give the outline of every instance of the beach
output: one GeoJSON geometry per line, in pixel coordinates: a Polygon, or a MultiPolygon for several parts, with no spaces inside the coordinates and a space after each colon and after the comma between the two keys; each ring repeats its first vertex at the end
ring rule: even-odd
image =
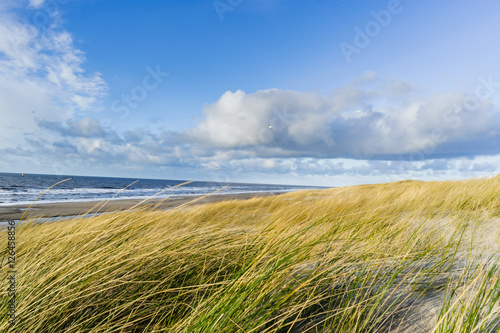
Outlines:
{"type": "MultiPolygon", "coordinates": [[[[34,204],[27,216],[52,217],[69,216],[63,223],[24,223],[14,230],[0,227],[0,248],[10,246],[9,264],[1,267],[0,274],[15,278],[19,302],[17,319],[24,332],[36,332],[41,327],[59,331],[77,332],[95,329],[122,332],[124,327],[131,332],[167,331],[172,332],[367,332],[496,332],[500,326],[500,259],[498,255],[500,248],[500,177],[442,182],[403,181],[392,183],[289,192],[278,195],[274,191],[226,195],[188,196],[144,201],[130,199],[105,202],[77,202],[34,204]],[[110,212],[89,218],[73,219],[88,212],[110,212]]],[[[1,207],[1,219],[18,219],[26,205],[1,207]]],[[[13,284],[7,278],[0,280],[0,288],[5,291],[13,284]]],[[[0,322],[0,331],[8,331],[8,322],[0,322]]],[[[7,314],[6,301],[1,310],[7,314]]]]}
{"type": "MultiPolygon", "coordinates": [[[[137,208],[153,207],[158,210],[167,210],[185,204],[200,204],[230,200],[243,200],[255,197],[259,197],[273,195],[278,195],[274,192],[258,192],[256,193],[226,194],[205,196],[201,195],[178,197],[164,199],[160,198],[146,199],[124,199],[105,201],[82,201],[70,202],[48,203],[37,203],[33,204],[23,218],[23,220],[34,218],[51,218],[110,212],[125,211],[134,207],[137,208]]],[[[0,222],[12,220],[19,220],[30,205],[28,204],[5,206],[0,207],[0,222]]]]}

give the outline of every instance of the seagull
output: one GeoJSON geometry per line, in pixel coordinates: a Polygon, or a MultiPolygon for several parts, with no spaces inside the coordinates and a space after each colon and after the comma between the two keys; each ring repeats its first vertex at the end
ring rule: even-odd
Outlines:
{"type": "Polygon", "coordinates": [[[268,128],[272,130],[272,125],[268,124],[268,128]]]}

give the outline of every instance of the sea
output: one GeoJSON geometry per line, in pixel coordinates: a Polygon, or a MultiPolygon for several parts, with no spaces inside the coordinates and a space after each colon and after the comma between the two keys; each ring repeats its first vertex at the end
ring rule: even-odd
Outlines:
{"type": "Polygon", "coordinates": [[[183,197],[210,194],[214,195],[264,192],[281,193],[307,189],[315,189],[320,187],[264,184],[228,183],[222,183],[198,181],[179,186],[187,181],[179,180],[144,179],[76,176],[55,175],[0,173],[0,206],[7,206],[25,204],[30,204],[36,200],[40,203],[51,203],[85,201],[129,199],[142,199],[154,197],[160,198],[171,197],[183,197]],[[54,186],[57,182],[62,182],[54,186]]]}

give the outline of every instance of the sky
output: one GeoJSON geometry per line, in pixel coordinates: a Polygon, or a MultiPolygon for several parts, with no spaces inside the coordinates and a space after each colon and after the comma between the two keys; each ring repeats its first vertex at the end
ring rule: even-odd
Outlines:
{"type": "Polygon", "coordinates": [[[173,1],[169,0],[0,0],[0,171],[53,174],[335,186],[388,182],[406,179],[441,180],[492,176],[500,173],[500,46],[498,42],[500,3],[492,0],[466,1],[392,0],[388,1],[210,0],[173,1]]]}

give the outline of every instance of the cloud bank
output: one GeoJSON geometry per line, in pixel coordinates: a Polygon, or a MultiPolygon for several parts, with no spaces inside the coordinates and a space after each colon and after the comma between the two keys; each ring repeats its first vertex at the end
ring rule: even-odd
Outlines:
{"type": "Polygon", "coordinates": [[[494,77],[480,77],[473,92],[449,91],[431,92],[399,79],[382,79],[371,71],[326,95],[309,92],[275,89],[268,89],[248,93],[241,90],[224,92],[216,102],[203,106],[203,117],[196,127],[178,131],[138,128],[118,132],[98,119],[108,87],[100,73],[84,71],[85,54],[74,46],[72,35],[61,27],[58,10],[46,12],[48,20],[42,23],[33,19],[45,4],[40,0],[30,0],[30,9],[20,14],[18,1],[5,1],[0,4],[0,116],[2,121],[0,135],[0,168],[4,170],[31,167],[40,172],[55,173],[116,175],[141,174],[153,177],[238,181],[248,181],[329,184],[340,184],[339,179],[352,183],[379,181],[391,177],[441,177],[486,175],[500,172],[500,111],[491,98],[500,86],[494,77]]]}
{"type": "Polygon", "coordinates": [[[405,82],[376,80],[372,74],[334,91],[328,96],[302,92],[273,89],[247,94],[243,91],[227,92],[215,103],[204,108],[205,119],[195,128],[186,133],[187,140],[208,150],[248,150],[258,157],[303,157],[326,158],[381,159],[391,160],[403,157],[422,160],[436,158],[500,154],[500,140],[499,135],[500,113],[490,98],[481,98],[462,92],[446,92],[424,95],[405,82]],[[374,86],[362,89],[363,85],[374,86]]]}
{"type": "Polygon", "coordinates": [[[428,93],[405,81],[379,79],[374,73],[368,72],[362,77],[333,91],[327,96],[305,92],[271,89],[248,94],[240,90],[223,94],[215,103],[206,105],[203,110],[204,116],[196,127],[182,131],[149,130],[138,128],[121,133],[102,127],[96,119],[88,118],[63,122],[38,120],[37,126],[50,134],[59,136],[60,140],[51,144],[38,142],[38,150],[49,156],[65,154],[69,159],[85,161],[90,164],[105,163],[146,169],[162,168],[199,174],[200,170],[205,174],[235,180],[251,174],[261,177],[287,175],[291,178],[305,176],[317,179],[350,175],[366,181],[369,177],[433,177],[462,174],[469,176],[499,172],[500,140],[498,130],[500,123],[500,113],[489,96],[458,92],[428,93]]]}

